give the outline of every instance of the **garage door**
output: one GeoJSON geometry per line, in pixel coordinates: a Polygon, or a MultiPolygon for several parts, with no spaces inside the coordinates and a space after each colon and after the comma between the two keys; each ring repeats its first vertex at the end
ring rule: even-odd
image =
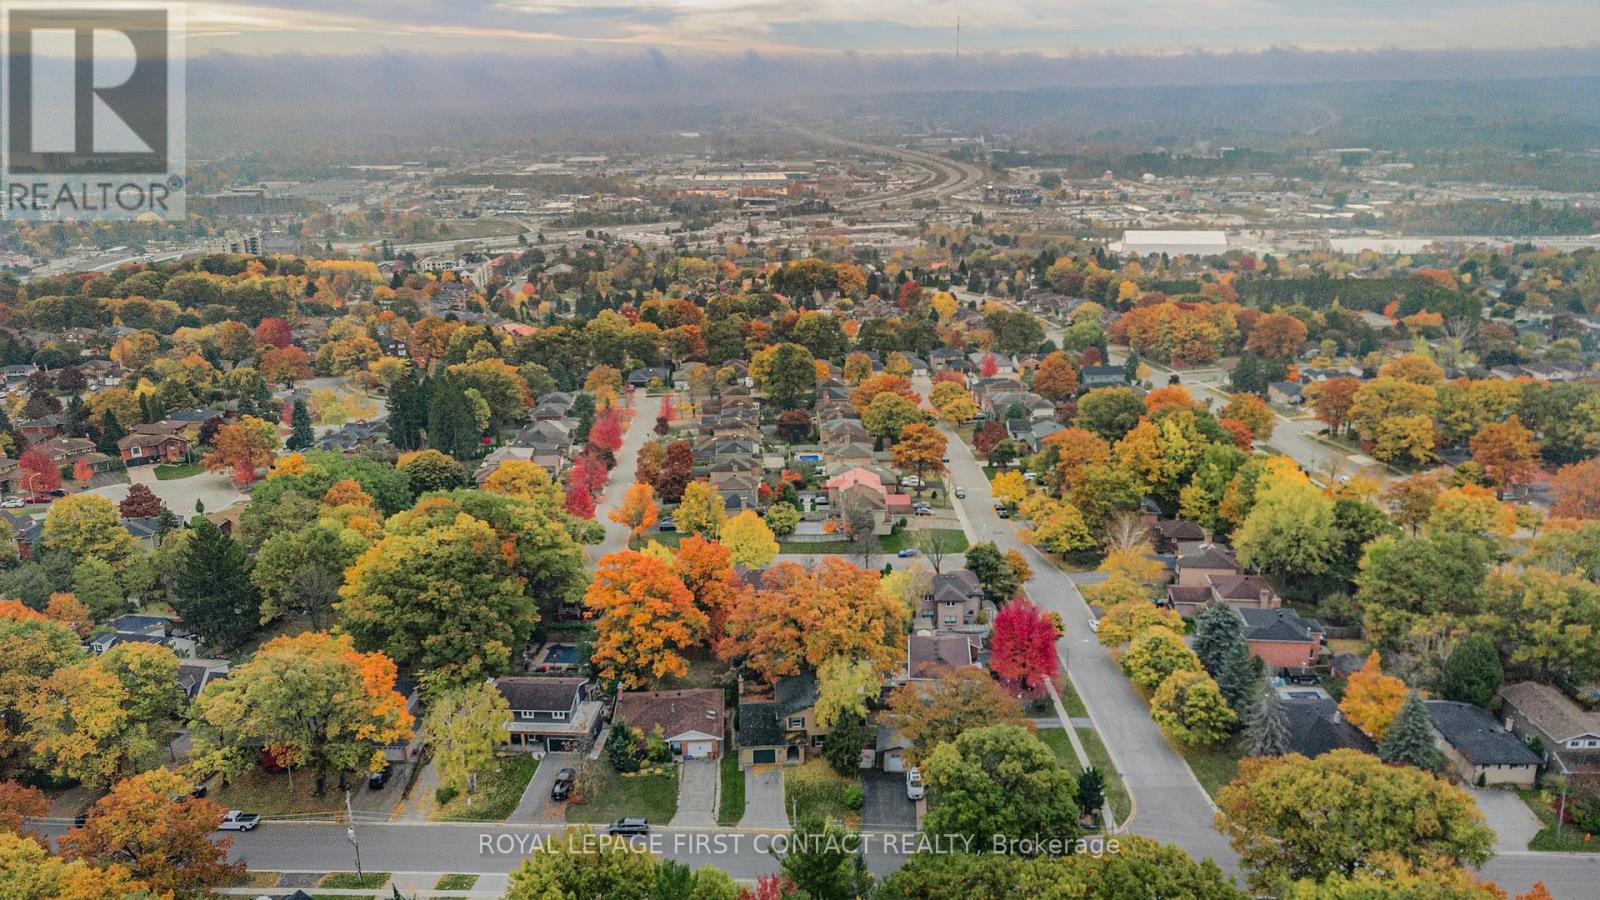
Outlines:
{"type": "Polygon", "coordinates": [[[700,759],[709,758],[714,755],[714,741],[707,740],[705,741],[686,741],[683,745],[683,755],[685,759],[700,759]]]}
{"type": "Polygon", "coordinates": [[[752,759],[754,764],[772,764],[776,762],[776,749],[758,749],[753,751],[752,759]]]}
{"type": "Polygon", "coordinates": [[[884,771],[895,773],[903,772],[905,768],[905,764],[903,756],[897,752],[886,754],[884,759],[883,766],[884,771]]]}

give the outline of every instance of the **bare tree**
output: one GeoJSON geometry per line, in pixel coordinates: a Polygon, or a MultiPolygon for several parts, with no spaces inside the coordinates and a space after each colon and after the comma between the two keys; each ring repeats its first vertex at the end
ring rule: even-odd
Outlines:
{"type": "Polygon", "coordinates": [[[1105,538],[1107,550],[1131,550],[1141,547],[1149,547],[1151,543],[1149,531],[1138,516],[1132,513],[1121,513],[1108,524],[1105,538]]]}
{"type": "Polygon", "coordinates": [[[875,532],[877,514],[867,502],[856,495],[845,495],[842,505],[843,522],[846,534],[853,546],[853,550],[862,556],[862,566],[866,567],[870,561],[870,556],[877,546],[877,536],[875,532]]]}
{"type": "Polygon", "coordinates": [[[935,573],[941,572],[944,557],[955,552],[957,547],[957,540],[954,532],[946,529],[930,528],[912,531],[910,544],[931,562],[935,573]]]}

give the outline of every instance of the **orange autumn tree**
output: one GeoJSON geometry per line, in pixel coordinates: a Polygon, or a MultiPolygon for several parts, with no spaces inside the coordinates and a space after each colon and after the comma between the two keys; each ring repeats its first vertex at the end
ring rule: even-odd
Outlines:
{"type": "Polygon", "coordinates": [[[1352,723],[1376,740],[1381,740],[1397,716],[1406,696],[1406,685],[1401,679],[1382,674],[1378,652],[1374,650],[1369,656],[1363,668],[1349,677],[1344,698],[1338,707],[1352,723]]]}
{"type": "Polygon", "coordinates": [[[1499,490],[1504,490],[1530,479],[1539,470],[1540,450],[1534,434],[1522,424],[1519,417],[1513,415],[1503,422],[1486,424],[1468,440],[1473,460],[1483,467],[1491,483],[1499,490]]]}
{"type": "Polygon", "coordinates": [[[240,486],[248,485],[256,480],[256,470],[271,465],[274,451],[280,445],[276,426],[253,416],[244,416],[240,420],[219,429],[214,439],[213,450],[202,457],[202,463],[208,471],[232,470],[234,483],[240,486]]]}
{"type": "Polygon", "coordinates": [[[734,609],[728,620],[727,636],[716,649],[724,661],[739,661],[769,681],[816,667],[832,656],[869,660],[880,675],[889,675],[904,662],[904,635],[909,613],[905,604],[890,592],[879,590],[881,577],[877,571],[862,569],[842,559],[830,556],[813,569],[783,561],[767,569],[755,594],[734,609]]]}
{"type": "Polygon", "coordinates": [[[609,513],[608,518],[612,521],[628,527],[633,537],[638,537],[658,522],[658,508],[654,501],[654,491],[650,484],[635,481],[626,491],[618,508],[609,513]]]}
{"type": "Polygon", "coordinates": [[[118,782],[93,808],[84,825],[69,831],[60,841],[63,857],[99,865],[126,865],[131,875],[157,892],[170,892],[183,896],[200,896],[244,873],[244,863],[227,862],[233,838],[211,839],[224,810],[209,799],[191,797],[192,780],[165,769],[157,769],[118,782]]]}
{"type": "Polygon", "coordinates": [[[693,597],[697,606],[708,616],[709,632],[713,645],[722,638],[729,613],[748,597],[752,589],[734,572],[731,550],[720,542],[707,540],[697,535],[692,535],[680,541],[672,567],[674,572],[693,597]]]}
{"type": "Polygon", "coordinates": [[[602,679],[630,689],[667,676],[685,676],[689,667],[679,652],[702,641],[710,625],[706,613],[696,606],[695,599],[667,564],[650,555],[625,549],[602,558],[583,600],[588,615],[595,620],[595,636],[591,659],[602,679]]]}

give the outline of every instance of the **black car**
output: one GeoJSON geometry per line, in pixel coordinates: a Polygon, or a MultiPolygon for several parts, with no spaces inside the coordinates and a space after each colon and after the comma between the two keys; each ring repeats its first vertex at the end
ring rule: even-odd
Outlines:
{"type": "Polygon", "coordinates": [[[574,783],[576,774],[573,768],[563,768],[557,774],[551,790],[551,799],[558,801],[564,801],[570,796],[574,783]]]}
{"type": "Polygon", "coordinates": [[[379,771],[370,773],[367,780],[369,789],[376,790],[380,790],[385,786],[389,776],[390,769],[387,767],[379,771]]]}

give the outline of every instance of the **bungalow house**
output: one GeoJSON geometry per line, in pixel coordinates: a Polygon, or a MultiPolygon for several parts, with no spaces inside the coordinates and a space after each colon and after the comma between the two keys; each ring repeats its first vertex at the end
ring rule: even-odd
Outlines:
{"type": "Polygon", "coordinates": [[[1127,387],[1131,384],[1124,366],[1085,366],[1078,371],[1080,391],[1109,387],[1127,387]]]}
{"type": "Polygon", "coordinates": [[[1298,382],[1283,381],[1285,382],[1274,382],[1268,386],[1268,400],[1272,403],[1285,406],[1298,406],[1304,404],[1303,385],[1298,382]]]}
{"type": "Polygon", "coordinates": [[[1316,665],[1324,650],[1324,627],[1317,619],[1303,619],[1294,610],[1281,608],[1263,609],[1235,609],[1244,620],[1243,635],[1251,655],[1263,660],[1269,672],[1283,668],[1302,668],[1316,665]]]}
{"type": "Polygon", "coordinates": [[[685,759],[715,759],[721,757],[724,734],[725,705],[721,689],[693,689],[689,690],[642,692],[623,691],[617,694],[612,721],[625,723],[647,737],[659,730],[677,758],[685,759]]]}
{"type": "Polygon", "coordinates": [[[1436,744],[1459,779],[1466,784],[1488,785],[1509,785],[1531,789],[1535,785],[1540,759],[1519,739],[1500,725],[1490,713],[1472,704],[1440,700],[1429,700],[1425,704],[1436,738],[1436,744]]]}
{"type": "Polygon", "coordinates": [[[227,677],[230,670],[229,661],[221,659],[191,658],[179,661],[177,672],[177,683],[184,696],[186,702],[193,702],[210,683],[227,677]]]}
{"type": "Polygon", "coordinates": [[[97,451],[93,442],[85,438],[63,437],[56,437],[39,443],[34,447],[41,451],[57,467],[74,466],[79,459],[85,460],[92,471],[99,472],[111,470],[115,462],[109,457],[97,451]]]}
{"type": "Polygon", "coordinates": [[[1377,748],[1372,739],[1345,719],[1336,702],[1327,697],[1305,698],[1286,697],[1283,701],[1289,725],[1289,752],[1313,758],[1336,749],[1352,749],[1375,755],[1377,748]]]}
{"type": "Polygon", "coordinates": [[[671,383],[671,374],[667,369],[658,367],[643,367],[629,372],[626,379],[628,386],[635,388],[647,388],[653,383],[664,385],[671,383]]]}
{"type": "Polygon", "coordinates": [[[130,433],[117,441],[118,448],[125,465],[130,466],[157,463],[180,463],[185,461],[190,444],[189,440],[177,432],[177,428],[157,424],[136,426],[130,433]]]}
{"type": "Polygon", "coordinates": [[[18,426],[18,430],[25,440],[31,444],[49,440],[59,435],[63,430],[66,422],[65,417],[59,414],[49,414],[38,418],[22,421],[18,426]]]}
{"type": "Polygon", "coordinates": [[[975,666],[982,667],[984,654],[981,638],[975,635],[945,633],[927,634],[918,633],[908,637],[908,654],[906,667],[903,671],[903,681],[917,681],[937,679],[941,674],[949,670],[975,666]]]}
{"type": "Polygon", "coordinates": [[[1153,517],[1146,524],[1153,533],[1156,551],[1162,553],[1172,553],[1181,556],[1199,551],[1205,547],[1207,539],[1206,530],[1197,523],[1188,520],[1153,517]]]}
{"type": "Polygon", "coordinates": [[[125,614],[109,622],[111,631],[97,636],[88,643],[90,651],[99,655],[119,644],[130,643],[148,643],[168,646],[175,620],[167,617],[135,614],[125,614]]]}
{"type": "Polygon", "coordinates": [[[1520,682],[1503,687],[1500,694],[1501,716],[1508,730],[1524,741],[1536,738],[1542,746],[1545,765],[1549,771],[1592,784],[1600,784],[1600,718],[1583,710],[1554,687],[1533,682],[1520,682]]]}
{"type": "Polygon", "coordinates": [[[1037,453],[1046,439],[1065,429],[1060,423],[1052,419],[1007,419],[1006,424],[1007,437],[1027,448],[1030,453],[1037,453]]]}
{"type": "Polygon", "coordinates": [[[983,602],[983,589],[976,576],[967,569],[933,575],[930,584],[929,591],[922,597],[917,609],[914,627],[922,629],[952,629],[976,624],[983,602]]]}
{"type": "Polygon", "coordinates": [[[493,680],[493,685],[506,699],[513,718],[507,725],[511,749],[538,752],[572,752],[587,750],[600,726],[603,707],[601,701],[589,699],[590,680],[577,677],[555,677],[503,676],[493,680]]]}

